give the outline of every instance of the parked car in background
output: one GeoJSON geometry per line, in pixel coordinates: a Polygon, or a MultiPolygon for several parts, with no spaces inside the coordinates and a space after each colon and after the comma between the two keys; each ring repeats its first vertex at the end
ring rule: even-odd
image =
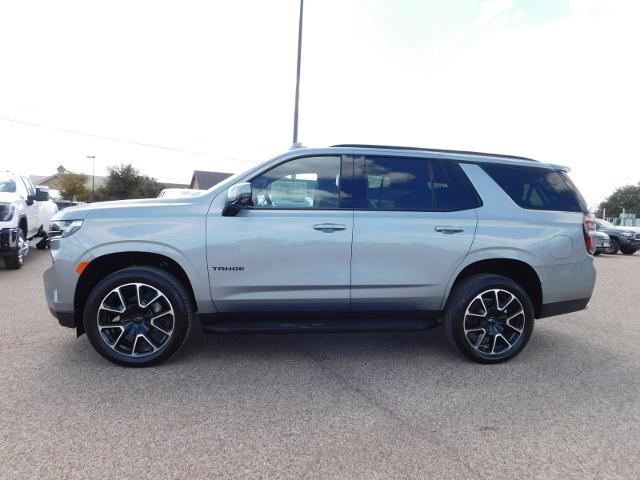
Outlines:
{"type": "Polygon", "coordinates": [[[599,255],[602,253],[609,253],[611,246],[610,237],[605,233],[601,231],[594,231],[593,234],[593,239],[594,255],[599,255]]]}
{"type": "Polygon", "coordinates": [[[58,210],[57,206],[49,200],[49,192],[48,187],[40,186],[34,187],[29,178],[23,175],[18,175],[8,171],[0,171],[0,255],[4,260],[5,266],[10,269],[18,269],[22,267],[25,257],[29,251],[29,240],[40,238],[35,248],[44,249],[48,246],[48,233],[51,220],[58,210]]]}
{"type": "Polygon", "coordinates": [[[633,254],[640,249],[640,233],[625,227],[618,227],[609,222],[602,219],[595,219],[594,222],[596,227],[596,231],[606,233],[610,238],[610,248],[607,253],[612,254],[616,254],[619,252],[629,255],[633,254]]]}
{"type": "Polygon", "coordinates": [[[58,207],[59,210],[63,210],[63,209],[71,207],[85,204],[85,202],[79,202],[64,200],[58,200],[60,201],[55,201],[55,203],[58,207]]]}
{"type": "Polygon", "coordinates": [[[535,319],[581,310],[590,301],[596,276],[592,254],[592,215],[567,174],[567,168],[514,156],[399,147],[340,145],[327,148],[297,148],[222,182],[194,197],[97,203],[63,210],[55,218],[51,250],[54,263],[43,275],[48,306],[61,324],[87,334],[94,348],[108,360],[127,366],[147,366],[161,362],[182,347],[195,321],[196,312],[205,331],[216,332],[316,329],[320,330],[423,329],[442,325],[449,344],[474,362],[497,363],[513,358],[525,347],[533,331],[535,319]]]}
{"type": "Polygon", "coordinates": [[[169,188],[167,189],[163,189],[159,194],[157,198],[164,198],[166,199],[171,198],[175,198],[195,196],[202,194],[205,190],[190,189],[184,188],[169,188]]]}

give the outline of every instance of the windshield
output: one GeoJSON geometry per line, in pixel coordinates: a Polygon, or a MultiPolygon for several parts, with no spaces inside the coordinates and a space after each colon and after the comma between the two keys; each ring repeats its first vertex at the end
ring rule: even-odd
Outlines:
{"type": "Polygon", "coordinates": [[[598,219],[597,222],[599,224],[603,227],[608,228],[616,228],[615,225],[614,225],[609,222],[604,220],[598,219]]]}
{"type": "Polygon", "coordinates": [[[5,192],[12,193],[16,191],[16,185],[14,176],[6,173],[0,172],[0,192],[5,192]]]}

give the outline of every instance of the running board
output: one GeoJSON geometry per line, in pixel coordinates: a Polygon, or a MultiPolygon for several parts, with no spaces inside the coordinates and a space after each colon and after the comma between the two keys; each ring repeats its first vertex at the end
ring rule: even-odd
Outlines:
{"type": "Polygon", "coordinates": [[[284,333],[307,332],[370,332],[393,331],[405,331],[426,330],[436,327],[439,322],[435,319],[397,319],[373,320],[364,320],[290,321],[247,320],[227,321],[218,321],[202,325],[203,331],[207,333],[284,333]]]}

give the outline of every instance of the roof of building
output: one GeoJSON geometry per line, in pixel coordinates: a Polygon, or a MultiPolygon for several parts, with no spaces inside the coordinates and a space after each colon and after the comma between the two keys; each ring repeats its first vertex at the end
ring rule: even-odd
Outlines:
{"type": "Polygon", "coordinates": [[[231,173],[205,171],[195,170],[193,173],[192,180],[190,185],[192,189],[197,185],[198,189],[206,190],[219,183],[232,175],[231,173]]]}

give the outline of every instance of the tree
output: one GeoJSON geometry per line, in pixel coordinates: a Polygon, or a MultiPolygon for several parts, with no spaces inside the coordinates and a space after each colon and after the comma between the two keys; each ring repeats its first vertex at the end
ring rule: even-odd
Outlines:
{"type": "Polygon", "coordinates": [[[85,201],[89,198],[90,192],[86,185],[88,177],[84,174],[67,172],[59,177],[58,184],[59,190],[63,199],[75,201],[85,201]]]}
{"type": "Polygon", "coordinates": [[[626,213],[634,213],[640,216],[640,182],[636,185],[629,185],[617,188],[609,197],[600,204],[597,211],[597,216],[601,217],[605,208],[607,217],[616,217],[620,215],[624,209],[626,213]]]}
{"type": "Polygon", "coordinates": [[[162,189],[162,185],[155,179],[145,175],[140,175],[139,171],[130,164],[122,164],[119,166],[112,166],[108,167],[108,176],[103,186],[96,190],[95,199],[99,201],[106,200],[113,200],[143,198],[155,198],[162,189]]]}

